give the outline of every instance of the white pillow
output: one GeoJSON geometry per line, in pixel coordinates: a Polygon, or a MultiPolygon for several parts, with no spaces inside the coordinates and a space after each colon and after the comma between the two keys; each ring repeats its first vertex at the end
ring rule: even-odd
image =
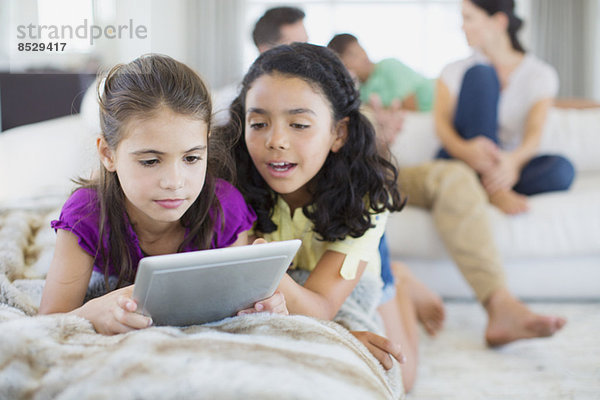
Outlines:
{"type": "Polygon", "coordinates": [[[569,158],[579,172],[584,171],[600,171],[600,159],[598,151],[600,147],[600,108],[584,109],[564,109],[552,108],[549,113],[540,148],[540,154],[550,153],[561,154],[569,158]]]}
{"type": "Polygon", "coordinates": [[[99,162],[95,147],[95,137],[79,115],[73,115],[13,128],[0,134],[0,207],[19,205],[26,199],[38,197],[67,196],[74,187],[71,179],[81,176],[88,177],[99,162]]]}
{"type": "Polygon", "coordinates": [[[405,112],[405,117],[402,129],[391,147],[391,152],[396,157],[399,167],[422,164],[433,159],[441,146],[440,142],[435,133],[434,124],[432,113],[424,112],[405,112]]]}

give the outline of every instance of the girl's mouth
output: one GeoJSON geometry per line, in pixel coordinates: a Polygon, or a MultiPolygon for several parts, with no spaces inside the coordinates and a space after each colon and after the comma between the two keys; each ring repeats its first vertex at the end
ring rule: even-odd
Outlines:
{"type": "Polygon", "coordinates": [[[268,170],[273,177],[280,178],[284,178],[290,175],[294,170],[297,165],[298,164],[286,162],[268,162],[267,165],[268,170]]]}
{"type": "Polygon", "coordinates": [[[156,204],[157,202],[161,207],[169,209],[173,209],[177,208],[183,204],[184,200],[182,199],[165,199],[163,200],[156,200],[156,204]]]}
{"type": "Polygon", "coordinates": [[[277,172],[285,172],[291,169],[297,165],[297,164],[285,162],[272,162],[268,164],[269,168],[272,169],[277,172]]]}

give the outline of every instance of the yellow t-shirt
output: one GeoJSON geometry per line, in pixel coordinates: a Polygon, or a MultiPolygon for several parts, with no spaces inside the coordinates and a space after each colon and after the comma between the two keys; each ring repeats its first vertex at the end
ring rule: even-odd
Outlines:
{"type": "Polygon", "coordinates": [[[354,279],[361,260],[367,262],[366,272],[380,277],[381,263],[379,252],[379,244],[384,231],[389,212],[385,211],[378,214],[371,215],[371,222],[374,226],[366,231],[361,237],[355,238],[349,236],[342,240],[331,242],[319,240],[319,235],[313,231],[313,224],[304,214],[301,208],[295,210],[292,218],[289,207],[283,198],[279,197],[274,209],[272,220],[278,226],[276,231],[261,235],[267,242],[297,239],[302,239],[302,244],[290,268],[295,269],[297,268],[312,271],[324,253],[329,250],[347,254],[340,271],[340,275],[345,279],[354,279]]]}

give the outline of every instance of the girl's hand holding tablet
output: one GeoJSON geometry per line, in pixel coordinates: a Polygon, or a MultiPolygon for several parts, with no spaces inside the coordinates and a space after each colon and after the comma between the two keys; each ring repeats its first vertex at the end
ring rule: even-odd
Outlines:
{"type": "Polygon", "coordinates": [[[278,289],[272,296],[268,298],[255,303],[254,307],[239,311],[236,315],[253,314],[251,313],[265,312],[276,313],[278,314],[289,315],[289,312],[287,308],[284,295],[278,289]]]}
{"type": "Polygon", "coordinates": [[[73,311],[73,313],[90,321],[98,333],[109,335],[124,333],[134,330],[145,328],[152,325],[152,318],[136,313],[137,308],[137,304],[132,298],[133,285],[128,286],[117,290],[112,291],[105,295],[95,299],[90,300],[81,307],[73,311]]]}
{"type": "MultiPolygon", "coordinates": [[[[237,313],[238,317],[240,315],[256,313],[261,312],[268,312],[286,315],[289,315],[289,312],[287,308],[284,295],[278,289],[272,296],[268,298],[255,303],[254,307],[242,310],[237,313]]],[[[258,238],[253,240],[252,244],[254,245],[263,244],[267,243],[266,239],[258,238]]]]}

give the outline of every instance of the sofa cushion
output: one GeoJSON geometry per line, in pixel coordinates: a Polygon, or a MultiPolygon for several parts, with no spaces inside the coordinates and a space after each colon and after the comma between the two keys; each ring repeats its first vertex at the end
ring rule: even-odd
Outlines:
{"type": "Polygon", "coordinates": [[[0,202],[0,206],[16,206],[23,205],[23,200],[34,197],[66,196],[75,187],[71,179],[81,176],[89,176],[90,171],[99,164],[95,146],[94,137],[79,115],[72,115],[10,129],[0,134],[0,202]]]}
{"type": "MultiPolygon", "coordinates": [[[[566,192],[556,192],[530,196],[530,211],[521,215],[507,216],[491,205],[489,207],[489,215],[497,245],[503,258],[507,260],[529,257],[547,257],[593,255],[600,256],[600,173],[581,173],[570,190],[566,192]]],[[[424,209],[408,206],[402,212],[392,214],[388,220],[387,235],[392,258],[415,257],[427,259],[443,259],[448,257],[435,227],[430,213],[424,209]]]]}

